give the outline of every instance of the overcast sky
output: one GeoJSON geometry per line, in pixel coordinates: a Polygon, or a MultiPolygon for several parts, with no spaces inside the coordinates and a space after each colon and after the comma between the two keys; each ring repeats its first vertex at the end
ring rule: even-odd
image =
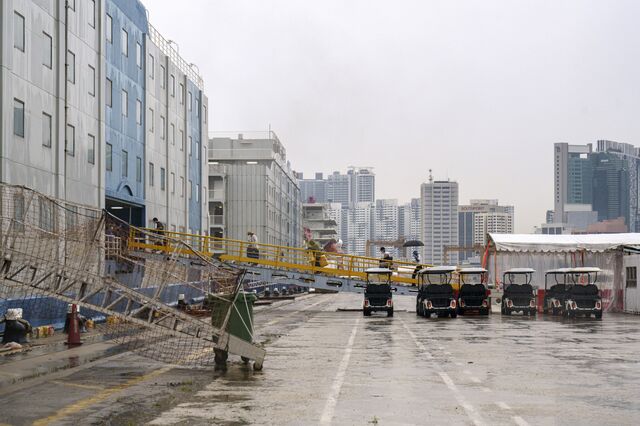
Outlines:
{"type": "Polygon", "coordinates": [[[293,168],[309,177],[315,172],[345,171],[349,165],[375,167],[378,198],[397,198],[404,201],[417,196],[431,168],[435,178],[459,181],[461,205],[472,198],[493,198],[515,205],[516,232],[528,232],[545,220],[545,210],[553,208],[553,142],[582,143],[605,139],[640,144],[640,1],[605,0],[393,0],[271,0],[143,0],[153,24],[165,37],[179,42],[181,56],[199,66],[210,103],[210,131],[266,130],[270,124],[285,146],[293,168]]]}

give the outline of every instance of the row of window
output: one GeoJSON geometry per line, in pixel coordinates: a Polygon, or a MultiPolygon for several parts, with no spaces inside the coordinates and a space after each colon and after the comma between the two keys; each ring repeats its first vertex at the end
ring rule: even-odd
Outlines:
{"type": "MultiPolygon", "coordinates": [[[[24,53],[26,46],[25,35],[25,18],[18,12],[14,10],[14,47],[24,53]]],[[[43,30],[42,60],[44,65],[51,70],[53,63],[53,37],[43,30]]],[[[76,71],[75,62],[75,55],[71,50],[67,50],[67,80],[74,84],[76,71]]],[[[88,69],[90,85],[89,94],[95,97],[96,79],[95,67],[89,65],[88,69]]],[[[106,18],[106,37],[108,42],[112,43],[113,25],[111,16],[107,13],[106,18]]],[[[128,57],[128,32],[122,27],[121,47],[123,54],[128,57]]],[[[136,63],[139,68],[142,68],[142,47],[140,43],[136,41],[136,63]]],[[[90,15],[90,25],[95,28],[95,0],[89,0],[92,12],[90,15]]],[[[150,62],[149,69],[151,79],[155,79],[155,60],[153,55],[149,55],[150,62]]],[[[111,81],[107,79],[107,105],[111,106],[111,98],[112,94],[111,85],[111,81]]],[[[185,98],[185,87],[183,83],[180,83],[179,99],[180,104],[184,104],[185,98]]],[[[162,73],[161,87],[165,89],[166,73],[165,66],[160,65],[162,73]]],[[[171,96],[175,98],[175,77],[172,73],[170,77],[171,83],[171,96]]],[[[191,90],[188,93],[188,110],[192,112],[193,98],[191,90]]],[[[203,109],[205,125],[207,121],[207,116],[206,105],[203,109]]],[[[200,115],[199,105],[196,105],[197,114],[200,115]]],[[[75,5],[72,9],[70,5],[70,9],[75,10],[75,5]]],[[[137,122],[141,124],[141,119],[137,122]]]]}
{"type": "MultiPolygon", "coordinates": [[[[25,136],[25,104],[21,99],[14,98],[13,128],[15,135],[24,138],[25,136]]],[[[52,143],[52,115],[42,111],[42,145],[46,147],[50,148],[52,143]]],[[[71,156],[75,156],[76,136],[75,128],[72,124],[67,124],[65,142],[65,152],[71,156]]],[[[88,155],[87,159],[89,164],[95,164],[95,136],[91,134],[87,134],[88,151],[88,155]]]]}

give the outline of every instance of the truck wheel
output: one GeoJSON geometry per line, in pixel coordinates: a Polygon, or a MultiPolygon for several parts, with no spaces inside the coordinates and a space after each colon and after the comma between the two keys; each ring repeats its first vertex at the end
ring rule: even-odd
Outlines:
{"type": "Polygon", "coordinates": [[[595,318],[598,319],[602,319],[602,312],[599,312],[595,313],[595,318]]]}
{"type": "Polygon", "coordinates": [[[454,311],[450,313],[450,317],[453,318],[457,318],[457,313],[454,311]]]}
{"type": "Polygon", "coordinates": [[[250,359],[246,357],[242,356],[241,355],[241,359],[242,361],[245,365],[249,363],[250,359]]]}
{"type": "Polygon", "coordinates": [[[253,365],[253,370],[256,371],[261,371],[263,368],[263,362],[261,361],[255,361],[253,365]]]}
{"type": "Polygon", "coordinates": [[[394,313],[393,309],[391,309],[387,311],[387,317],[393,317],[394,313]]]}

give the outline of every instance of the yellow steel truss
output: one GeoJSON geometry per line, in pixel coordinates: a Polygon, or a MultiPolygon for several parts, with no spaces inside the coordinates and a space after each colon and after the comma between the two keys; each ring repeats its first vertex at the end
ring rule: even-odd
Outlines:
{"type": "Polygon", "coordinates": [[[201,255],[208,257],[215,257],[225,262],[253,264],[272,267],[278,269],[314,273],[320,273],[332,276],[365,279],[366,275],[365,271],[370,268],[385,267],[389,266],[394,270],[392,281],[399,284],[412,285],[417,284],[417,280],[412,277],[418,264],[412,262],[398,261],[394,260],[390,262],[375,258],[328,252],[314,252],[304,248],[300,248],[258,243],[208,236],[150,229],[140,229],[132,227],[129,235],[128,246],[131,249],[156,251],[170,253],[178,252],[187,255],[192,254],[191,250],[187,250],[176,242],[180,241],[187,244],[201,255]],[[250,244],[258,248],[258,258],[251,257],[248,251],[250,244]],[[159,235],[156,240],[149,233],[159,235]]]}

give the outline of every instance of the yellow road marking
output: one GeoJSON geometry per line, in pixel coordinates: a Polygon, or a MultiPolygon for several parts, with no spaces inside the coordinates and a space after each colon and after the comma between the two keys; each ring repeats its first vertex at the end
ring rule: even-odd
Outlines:
{"type": "Polygon", "coordinates": [[[76,383],[61,381],[52,381],[51,383],[62,385],[75,387],[85,389],[97,390],[101,390],[105,389],[104,387],[95,385],[89,385],[76,383]]]}
{"type": "Polygon", "coordinates": [[[51,416],[37,420],[32,424],[35,426],[44,426],[85,409],[93,405],[106,399],[116,393],[149,379],[162,374],[172,369],[172,367],[164,367],[147,374],[130,380],[120,385],[110,388],[105,389],[90,397],[80,400],[61,409],[51,416]]]}

